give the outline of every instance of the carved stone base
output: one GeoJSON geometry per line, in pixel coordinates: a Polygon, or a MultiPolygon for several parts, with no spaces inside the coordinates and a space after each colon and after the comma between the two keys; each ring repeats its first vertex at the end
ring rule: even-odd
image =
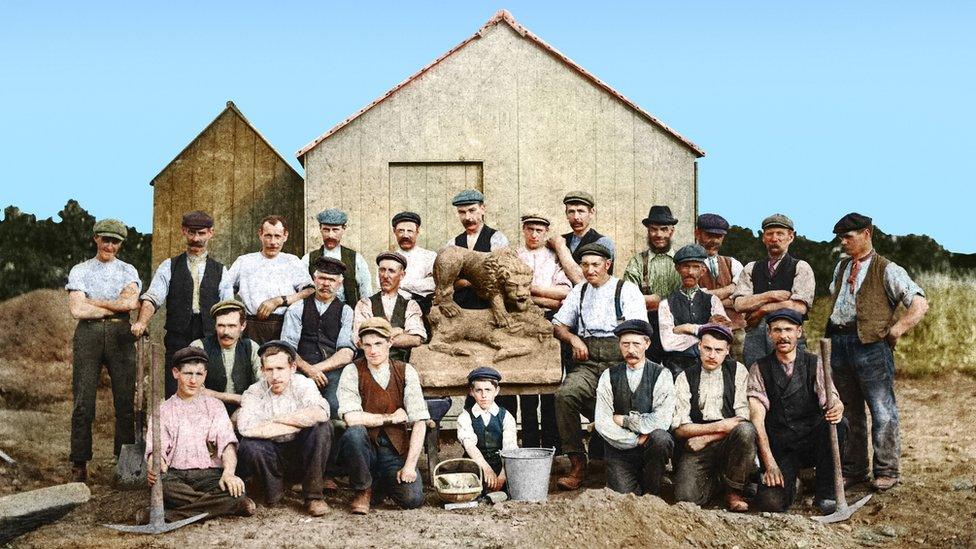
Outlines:
{"type": "Polygon", "coordinates": [[[410,361],[419,374],[421,384],[426,394],[432,389],[445,389],[445,391],[432,391],[444,395],[467,393],[467,376],[470,371],[479,366],[490,366],[501,372],[503,393],[519,393],[518,386],[551,386],[550,390],[546,391],[544,387],[538,387],[544,392],[550,392],[561,382],[560,346],[555,339],[548,338],[538,344],[538,350],[530,354],[505,359],[497,362],[492,362],[498,351],[487,345],[470,341],[463,341],[453,344],[471,354],[467,356],[454,356],[432,350],[426,345],[415,348],[412,352],[410,361]]]}

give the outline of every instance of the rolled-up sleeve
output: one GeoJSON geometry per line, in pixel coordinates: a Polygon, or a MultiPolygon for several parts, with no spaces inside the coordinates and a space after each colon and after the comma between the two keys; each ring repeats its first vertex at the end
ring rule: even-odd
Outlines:
{"type": "Polygon", "coordinates": [[[154,275],[147,291],[141,296],[141,300],[146,300],[152,303],[153,307],[158,310],[166,300],[168,292],[171,275],[171,259],[168,258],[161,262],[154,275]]]}
{"type": "Polygon", "coordinates": [[[78,264],[73,266],[69,272],[68,279],[65,289],[68,291],[79,291],[84,292],[87,297],[88,289],[84,279],[84,271],[85,269],[84,264],[78,264]]]}
{"type": "Polygon", "coordinates": [[[357,253],[355,262],[356,264],[356,274],[359,290],[361,296],[369,296],[373,294],[370,272],[368,265],[362,254],[357,253]]]}
{"type": "Polygon", "coordinates": [[[556,313],[553,318],[553,323],[563,325],[575,331],[578,323],[580,292],[582,287],[587,282],[582,282],[574,287],[569,293],[556,313]]]}
{"type": "Polygon", "coordinates": [[[658,429],[669,430],[673,421],[675,410],[675,392],[673,378],[666,369],[658,377],[654,387],[651,412],[645,413],[631,412],[628,421],[630,428],[640,434],[647,434],[658,429]]]}
{"type": "Polygon", "coordinates": [[[232,299],[236,292],[236,287],[239,283],[240,272],[243,259],[238,257],[231,266],[230,268],[222,278],[219,287],[220,299],[225,300],[232,299]]]}
{"type": "Polygon", "coordinates": [[[292,279],[292,285],[295,291],[297,292],[309,287],[314,286],[311,277],[308,271],[307,265],[303,264],[297,257],[291,261],[292,279]]]}
{"type": "MultiPolygon", "coordinates": [[[[755,294],[751,277],[755,262],[750,262],[742,270],[737,281],[731,297],[733,304],[738,297],[749,297],[755,294]]],[[[745,312],[737,307],[736,307],[735,307],[738,312],[745,312]]]]}
{"type": "Polygon", "coordinates": [[[423,394],[418,374],[411,364],[407,364],[405,370],[404,407],[410,422],[415,422],[430,419],[430,415],[423,394]]]}
{"type": "Polygon", "coordinates": [[[623,316],[625,320],[633,320],[638,319],[643,320],[647,320],[647,312],[644,297],[637,285],[629,281],[625,281],[621,290],[621,304],[623,316]]]}
{"type": "Polygon", "coordinates": [[[758,400],[764,407],[767,411],[769,408],[769,402],[763,378],[759,370],[758,363],[754,363],[750,366],[747,384],[747,398],[758,400]]]}
{"type": "Polygon", "coordinates": [[[919,285],[912,280],[904,268],[892,262],[885,267],[884,280],[885,287],[889,300],[893,303],[902,303],[906,308],[911,306],[915,296],[918,295],[925,297],[925,292],[919,285]]]}
{"type": "Polygon", "coordinates": [[[214,417],[214,439],[216,443],[217,450],[216,457],[218,461],[221,458],[226,447],[231,444],[237,446],[238,440],[234,432],[234,428],[224,405],[214,398],[214,402],[209,402],[208,410],[214,417]]]}
{"type": "Polygon", "coordinates": [[[352,308],[344,304],[342,310],[339,333],[337,337],[337,349],[347,348],[354,351],[356,348],[353,342],[352,336],[353,326],[353,318],[354,314],[352,308]]]}
{"type": "Polygon", "coordinates": [[[284,315],[281,334],[281,339],[297,349],[300,337],[302,326],[302,314],[304,305],[304,301],[298,301],[289,306],[284,315]]]}
{"type": "Polygon", "coordinates": [[[423,323],[422,311],[417,301],[410,299],[407,304],[406,313],[404,324],[404,332],[410,335],[420,336],[423,342],[427,340],[427,333],[423,323]]]}
{"type": "Polygon", "coordinates": [[[658,311],[658,316],[660,337],[663,350],[667,352],[678,352],[683,351],[697,344],[698,340],[696,336],[685,334],[678,334],[674,333],[675,323],[672,312],[670,310],[670,298],[661,301],[658,311]]]}
{"type": "Polygon", "coordinates": [[[340,418],[344,418],[347,413],[363,411],[361,396],[358,389],[359,384],[357,367],[353,364],[345,366],[340,377],[337,395],[339,405],[337,412],[340,418]]]}
{"type": "Polygon", "coordinates": [[[806,304],[808,308],[812,307],[815,293],[815,279],[813,271],[809,264],[805,261],[799,260],[796,266],[796,271],[793,282],[791,300],[796,301],[800,301],[806,304]]]}

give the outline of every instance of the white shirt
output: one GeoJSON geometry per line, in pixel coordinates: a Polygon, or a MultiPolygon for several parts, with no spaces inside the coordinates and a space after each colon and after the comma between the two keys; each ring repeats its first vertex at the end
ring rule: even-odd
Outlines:
{"type": "MultiPolygon", "coordinates": [[[[400,249],[396,250],[407,259],[407,266],[400,284],[400,294],[409,299],[411,293],[423,296],[428,296],[433,293],[436,287],[433,277],[433,268],[437,253],[415,245],[411,250],[407,251],[400,249]]],[[[373,278],[377,288],[380,288],[378,276],[373,278]]]]}
{"type": "MultiPolygon", "coordinates": [[[[622,427],[614,423],[613,391],[610,380],[610,370],[609,368],[600,375],[596,392],[596,400],[594,424],[597,431],[605,440],[617,449],[626,450],[636,447],[639,434],[648,434],[657,429],[668,430],[671,426],[675,410],[675,393],[673,379],[668,370],[663,368],[654,386],[651,412],[642,414],[633,410],[629,416],[629,421],[635,430],[622,427]]],[[[642,378],[646,362],[635,368],[627,367],[627,381],[632,392],[636,390],[642,378]]]]}
{"type": "MultiPolygon", "coordinates": [[[[253,252],[237,258],[221,282],[221,299],[230,299],[236,291],[244,304],[248,314],[254,315],[262,303],[270,298],[291,295],[307,287],[312,286],[312,281],[307,269],[296,255],[280,252],[273,258],[268,258],[261,252],[253,252]]],[[[273,314],[284,314],[286,308],[282,306],[274,310],[273,314]]]]}
{"type": "MultiPolygon", "coordinates": [[[[473,406],[470,415],[467,409],[462,411],[457,418],[457,439],[463,445],[466,441],[477,444],[477,437],[471,421],[480,421],[486,428],[493,417],[498,415],[500,410],[497,403],[493,402],[486,411],[477,404],[473,406]]],[[[514,415],[511,411],[506,410],[506,414],[503,423],[502,449],[505,450],[517,448],[517,424],[514,415]]]]}
{"type": "MultiPolygon", "coordinates": [[[[581,282],[572,289],[553,318],[553,323],[564,325],[575,331],[580,337],[612,337],[614,328],[618,325],[615,302],[616,289],[618,278],[611,276],[605,283],[598,287],[594,287],[588,282],[581,282]],[[584,284],[588,286],[582,305],[582,322],[580,322],[580,293],[584,284]]],[[[637,286],[629,281],[625,281],[621,290],[621,309],[624,320],[639,319],[647,321],[647,312],[643,296],[637,286]]]]}
{"type": "MultiPolygon", "coordinates": [[[[724,380],[721,366],[712,371],[702,368],[699,387],[699,402],[695,404],[702,413],[703,421],[712,421],[724,419],[722,412],[724,401],[724,380]]],[[[675,392],[676,396],[675,413],[672,428],[691,423],[691,390],[684,371],[675,378],[675,392]]],[[[747,386],[748,370],[740,363],[736,363],[734,382],[733,410],[736,416],[748,420],[750,416],[747,394],[747,386]]]]}
{"type": "MultiPolygon", "coordinates": [[[[272,392],[267,381],[262,379],[249,387],[243,394],[240,410],[238,414],[237,427],[239,432],[244,432],[261,423],[281,417],[306,408],[315,407],[322,409],[328,419],[330,412],[329,404],[321,394],[314,381],[297,373],[292,375],[288,385],[282,393],[277,395],[272,392]]],[[[273,440],[280,442],[294,439],[295,433],[273,438],[273,440]]]]}

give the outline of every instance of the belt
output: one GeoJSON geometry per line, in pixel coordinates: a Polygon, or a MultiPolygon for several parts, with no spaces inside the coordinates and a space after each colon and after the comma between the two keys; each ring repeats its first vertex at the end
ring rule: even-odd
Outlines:
{"type": "Polygon", "coordinates": [[[267,318],[262,320],[257,318],[255,315],[247,314],[246,316],[246,320],[251,321],[264,322],[279,321],[283,321],[285,315],[281,314],[270,314],[267,318]]]}
{"type": "Polygon", "coordinates": [[[81,322],[93,323],[102,322],[128,322],[130,319],[129,313],[118,313],[107,317],[90,319],[82,319],[81,322]]]}
{"type": "Polygon", "coordinates": [[[856,322],[851,324],[843,325],[837,325],[831,322],[829,323],[826,331],[827,335],[857,335],[857,326],[856,322]]]}

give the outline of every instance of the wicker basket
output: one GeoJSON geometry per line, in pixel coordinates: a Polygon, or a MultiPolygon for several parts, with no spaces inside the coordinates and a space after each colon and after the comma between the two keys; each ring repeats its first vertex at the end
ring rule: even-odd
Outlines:
{"type": "Polygon", "coordinates": [[[434,468],[432,475],[434,488],[440,500],[445,503],[462,503],[475,500],[482,492],[483,482],[483,474],[480,467],[474,460],[466,458],[455,458],[440,462],[434,468]],[[442,466],[452,462],[461,462],[473,465],[478,474],[470,472],[460,472],[440,474],[436,473],[442,466]]]}

